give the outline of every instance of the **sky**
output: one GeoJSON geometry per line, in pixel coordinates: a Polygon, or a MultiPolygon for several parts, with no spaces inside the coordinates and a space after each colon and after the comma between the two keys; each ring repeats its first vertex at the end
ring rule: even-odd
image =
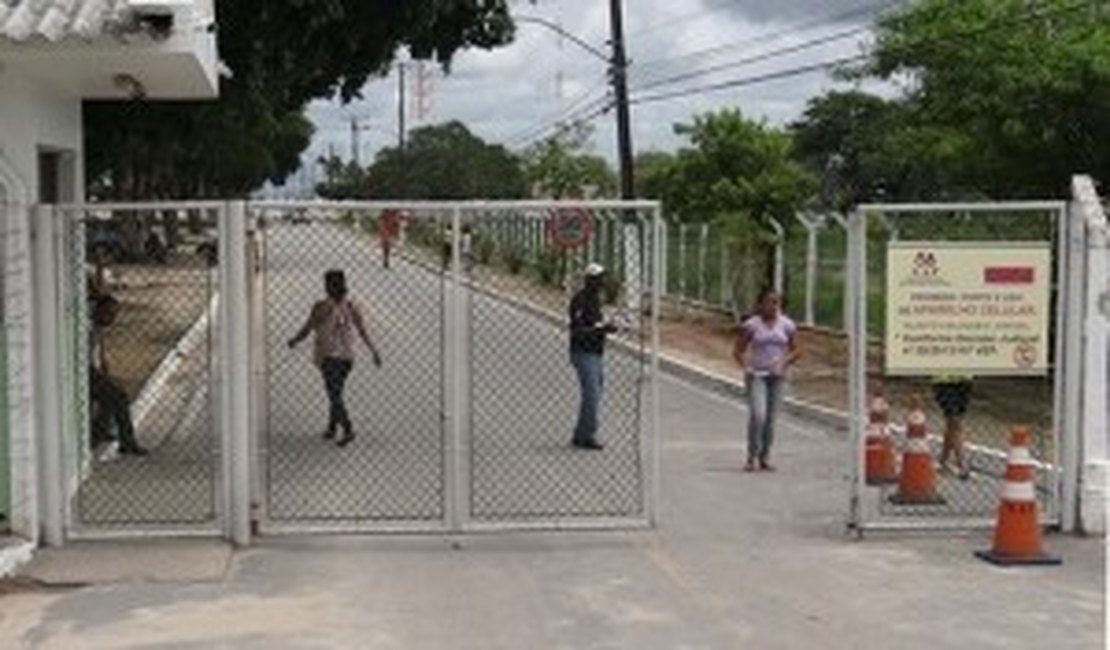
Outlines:
{"type": "MultiPolygon", "coordinates": [[[[692,92],[673,99],[634,103],[664,93],[686,93],[701,86],[738,81],[860,54],[866,47],[874,14],[897,0],[624,0],[626,41],[631,62],[629,72],[634,150],[673,150],[684,144],[672,126],[705,112],[731,107],[780,126],[800,117],[807,100],[830,89],[847,87],[821,72],[710,92],[692,92]],[[790,54],[779,51],[818,40],[825,41],[790,54]]],[[[406,102],[408,128],[459,119],[481,138],[519,150],[552,133],[560,118],[588,117],[593,121],[593,150],[613,162],[616,149],[614,111],[601,112],[607,105],[607,63],[590,52],[542,25],[519,21],[514,43],[492,51],[468,50],[457,54],[447,75],[434,63],[424,64],[428,92],[425,115],[419,116],[413,101],[406,102]]],[[[377,149],[397,143],[398,80],[396,73],[365,85],[362,98],[344,106],[340,101],[316,101],[309,106],[309,116],[318,129],[306,158],[313,159],[330,151],[348,161],[352,155],[350,120],[358,120],[359,162],[368,165],[377,149]]],[[[608,51],[609,0],[521,0],[513,2],[514,15],[535,17],[561,25],[563,29],[598,50],[608,51]]],[[[414,98],[416,71],[409,65],[408,99],[414,98]]],[[[880,86],[864,88],[883,93],[880,86]]]]}

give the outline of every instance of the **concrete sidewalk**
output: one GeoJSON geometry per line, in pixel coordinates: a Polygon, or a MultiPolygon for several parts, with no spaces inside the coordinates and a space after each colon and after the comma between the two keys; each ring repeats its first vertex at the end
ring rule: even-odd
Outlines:
{"type": "Polygon", "coordinates": [[[1047,544],[1066,561],[1063,567],[1001,570],[972,558],[971,551],[990,545],[987,536],[870,536],[860,542],[844,534],[846,442],[841,435],[790,419],[783,421],[775,456],[778,473],[741,473],[743,414],[737,403],[674,380],[664,381],[663,521],[659,530],[633,533],[521,534],[457,537],[338,537],[266,538],[252,549],[234,553],[216,543],[86,544],[39,555],[25,573],[27,581],[0,597],[0,648],[286,648],[489,649],[588,648],[671,649],[802,648],[866,649],[1103,648],[1104,561],[1102,541],[1052,536],[1047,544]]]}

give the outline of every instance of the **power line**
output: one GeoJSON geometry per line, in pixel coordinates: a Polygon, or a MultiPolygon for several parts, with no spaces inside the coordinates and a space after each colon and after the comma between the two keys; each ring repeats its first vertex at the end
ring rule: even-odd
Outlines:
{"type": "Polygon", "coordinates": [[[825,71],[842,65],[865,60],[870,57],[866,55],[854,55],[856,56],[842,58],[775,72],[680,90],[639,97],[634,97],[629,101],[633,105],[637,105],[662,101],[675,98],[727,89],[752,85],[804,75],[820,71],[825,71]]]}
{"type": "Polygon", "coordinates": [[[557,132],[569,124],[583,120],[589,121],[609,111],[612,105],[608,92],[588,102],[572,111],[566,112],[553,121],[548,121],[532,128],[522,135],[513,138],[507,141],[508,146],[512,146],[519,143],[526,146],[546,138],[553,132],[557,132]]]}
{"type": "Polygon", "coordinates": [[[644,90],[672,84],[721,71],[733,68],[745,66],[812,49],[859,35],[870,32],[871,27],[858,27],[807,41],[799,44],[765,52],[737,60],[650,81],[637,87],[636,90],[644,90]]]}
{"type": "MultiPolygon", "coordinates": [[[[651,103],[698,94],[753,85],[800,76],[870,59],[870,55],[861,54],[773,72],[678,90],[633,98],[630,102],[633,105],[651,103]]],[[[974,30],[937,39],[926,39],[914,45],[937,45],[947,42],[959,41],[980,36],[993,30],[1029,20],[1057,17],[1088,7],[1090,0],[1082,0],[1074,5],[1064,7],[1057,11],[1044,12],[1035,7],[1013,20],[995,22],[974,30]]]]}
{"type": "Polygon", "coordinates": [[[508,138],[507,142],[530,139],[536,130],[544,130],[555,124],[566,121],[568,115],[572,114],[576,111],[582,110],[584,104],[592,106],[598,102],[608,98],[607,92],[595,97],[597,91],[604,89],[609,83],[607,79],[603,79],[598,83],[589,87],[577,95],[563,108],[552,117],[542,118],[508,138]]]}
{"type": "Polygon", "coordinates": [[[638,65],[645,66],[655,64],[676,62],[726,51],[737,48],[745,48],[767,42],[771,42],[816,28],[876,13],[895,5],[905,4],[908,0],[882,0],[835,13],[792,25],[780,30],[759,35],[740,41],[731,42],[679,55],[660,57],[639,62],[638,65]]]}

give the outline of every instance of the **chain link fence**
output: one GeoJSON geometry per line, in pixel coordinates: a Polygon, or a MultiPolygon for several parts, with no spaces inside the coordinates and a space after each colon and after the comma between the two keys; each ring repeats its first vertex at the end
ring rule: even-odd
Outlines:
{"type": "Polygon", "coordinates": [[[257,283],[263,302],[266,392],[259,452],[263,458],[266,520],[276,529],[386,529],[545,526],[580,523],[645,521],[647,517],[647,368],[653,245],[651,212],[629,208],[559,210],[553,204],[495,205],[407,204],[254,204],[262,258],[257,283]],[[290,350],[288,343],[307,322],[314,303],[324,298],[324,273],[342,269],[383,363],[373,368],[369,350],[357,354],[343,394],[355,438],[346,445],[325,436],[331,414],[322,371],[313,364],[310,344],[290,350]],[[607,313],[625,324],[609,345],[599,437],[607,448],[593,454],[570,446],[580,395],[568,351],[567,304],[584,267],[593,261],[607,266],[607,313]],[[553,222],[571,213],[585,234],[571,246],[560,246],[553,222]]]}
{"type": "Polygon", "coordinates": [[[220,454],[213,390],[218,343],[215,336],[218,299],[216,209],[166,204],[146,208],[123,206],[63,211],[61,332],[64,373],[63,419],[66,484],[72,526],[77,530],[208,528],[217,525],[220,454]]]}
{"type": "Polygon", "coordinates": [[[1057,343],[1060,225],[1065,216],[1063,208],[1034,205],[1027,207],[911,208],[886,210],[863,208],[867,259],[859,295],[867,318],[854,329],[866,343],[866,385],[853,413],[860,423],[872,419],[869,407],[876,394],[882,394],[889,405],[890,428],[897,463],[916,447],[906,436],[905,422],[918,403],[925,409],[928,447],[935,473],[931,498],[904,499],[905,484],[867,485],[863,478],[866,438],[859,432],[853,463],[855,474],[853,523],[863,527],[899,526],[924,528],[949,525],[990,524],[996,509],[1012,428],[1027,425],[1033,430],[1031,453],[1037,461],[1036,490],[1045,521],[1056,521],[1060,472],[1056,371],[1059,366],[1057,343]],[[1024,372],[1018,355],[1025,346],[1015,344],[1013,368],[1006,370],[913,372],[897,368],[908,349],[911,354],[956,359],[953,367],[971,367],[970,359],[1009,354],[1008,336],[1035,336],[998,301],[1011,299],[1035,281],[1027,270],[1013,270],[1028,263],[1029,255],[1014,257],[1019,249],[1050,259],[1048,278],[1036,278],[1051,291],[1046,314],[1040,306],[1035,317],[1048,324],[1048,339],[1029,344],[1047,356],[1047,374],[1024,372]],[[907,335],[900,324],[898,350],[889,349],[888,329],[895,321],[888,312],[890,282],[915,287],[913,301],[924,295],[931,314],[914,317],[898,314],[899,322],[911,322],[907,335]],[[975,264],[984,265],[983,278],[996,270],[999,280],[978,278],[985,288],[973,295],[950,282],[975,264]],[[897,267],[888,266],[895,250],[917,251],[909,276],[900,261],[897,267]],[[894,271],[906,277],[891,278],[894,271]],[[921,328],[922,337],[911,334],[921,328]]]}
{"type": "Polygon", "coordinates": [[[645,485],[647,362],[653,251],[653,214],[646,210],[582,209],[574,217],[586,221],[592,237],[571,246],[561,245],[549,225],[560,217],[559,210],[509,210],[464,212],[464,227],[473,232],[477,255],[473,264],[464,260],[468,278],[465,296],[469,339],[466,346],[470,412],[469,477],[469,516],[474,520],[493,523],[609,518],[646,518],[645,485]],[[599,263],[607,270],[603,294],[605,317],[622,323],[622,330],[610,338],[604,358],[604,384],[597,439],[606,447],[597,454],[570,446],[578,409],[579,389],[568,350],[568,302],[581,285],[583,269],[590,263],[599,263]],[[521,230],[542,232],[519,266],[504,234],[521,230]]]}
{"type": "Polygon", "coordinates": [[[445,410],[445,290],[441,272],[442,236],[451,213],[433,209],[403,212],[379,208],[335,208],[317,207],[258,209],[261,250],[260,279],[265,322],[264,344],[266,399],[261,449],[266,474],[266,518],[272,523],[328,526],[442,522],[445,516],[446,475],[445,410]],[[355,439],[341,448],[337,443],[343,438],[327,438],[330,412],[322,369],[314,363],[311,341],[292,350],[287,344],[308,321],[314,305],[325,297],[324,273],[331,270],[344,271],[353,303],[365,320],[367,331],[382,357],[382,367],[375,368],[362,342],[345,386],[344,399],[355,439]],[[378,233],[386,219],[394,221],[388,251],[378,233]]]}

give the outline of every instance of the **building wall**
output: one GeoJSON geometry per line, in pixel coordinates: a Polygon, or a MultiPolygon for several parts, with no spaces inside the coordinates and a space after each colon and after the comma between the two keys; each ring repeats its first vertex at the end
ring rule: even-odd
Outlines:
{"type": "Polygon", "coordinates": [[[34,364],[33,297],[30,208],[39,198],[44,185],[39,177],[39,155],[43,152],[62,152],[64,160],[59,199],[76,200],[83,198],[81,102],[77,97],[59,96],[0,66],[0,184],[3,188],[0,204],[0,254],[3,271],[3,313],[0,343],[5,348],[0,361],[5,376],[0,385],[6,391],[0,402],[0,430],[6,431],[5,450],[0,459],[9,461],[7,467],[0,469],[0,480],[8,488],[0,493],[10,504],[10,527],[13,533],[28,540],[37,540],[39,527],[34,404],[33,400],[34,364]]]}
{"type": "Polygon", "coordinates": [[[38,153],[43,150],[60,150],[72,155],[74,180],[66,193],[73,199],[84,197],[83,147],[80,97],[60,96],[11,71],[4,71],[0,58],[0,153],[14,169],[32,201],[39,197],[41,183],[38,177],[38,153]]]}

